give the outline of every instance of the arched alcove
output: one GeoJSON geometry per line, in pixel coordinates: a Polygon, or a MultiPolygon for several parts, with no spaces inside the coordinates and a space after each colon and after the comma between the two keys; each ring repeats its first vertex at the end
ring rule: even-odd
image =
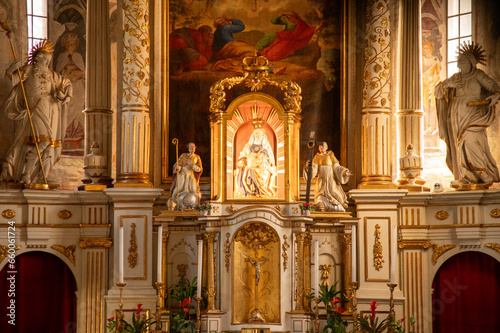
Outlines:
{"type": "Polygon", "coordinates": [[[38,251],[33,251],[21,254],[15,258],[15,267],[13,268],[6,264],[0,272],[0,279],[3,291],[0,296],[0,303],[3,309],[7,309],[14,298],[15,302],[15,325],[9,324],[5,318],[1,321],[0,331],[6,333],[29,332],[76,332],[77,307],[77,300],[76,296],[77,286],[75,278],[69,267],[59,258],[49,253],[38,251]],[[9,278],[15,277],[15,287],[11,285],[9,278]],[[15,297],[10,297],[7,292],[13,289],[15,297]]]}
{"type": "Polygon", "coordinates": [[[492,257],[480,252],[469,251],[458,254],[450,258],[440,267],[433,280],[432,312],[433,328],[433,333],[490,332],[499,332],[497,320],[500,310],[500,305],[498,301],[500,294],[500,263],[492,257]]]}

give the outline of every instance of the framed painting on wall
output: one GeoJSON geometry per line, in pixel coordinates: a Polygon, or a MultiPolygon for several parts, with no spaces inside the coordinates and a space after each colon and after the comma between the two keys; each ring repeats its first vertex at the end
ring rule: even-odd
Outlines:
{"type": "MultiPolygon", "coordinates": [[[[242,59],[256,54],[264,56],[270,61],[270,74],[297,82],[302,88],[302,113],[301,140],[304,148],[300,152],[301,168],[307,158],[307,142],[311,131],[315,131],[317,140],[328,142],[329,146],[344,163],[345,153],[341,152],[345,134],[345,83],[346,4],[345,0],[198,0],[170,0],[163,9],[167,12],[163,30],[166,36],[162,40],[162,49],[169,53],[163,57],[163,73],[169,73],[165,83],[167,97],[162,108],[162,183],[167,184],[172,175],[172,168],[176,158],[176,147],[171,143],[173,138],[179,139],[179,154],[185,151],[188,142],[194,142],[203,163],[202,183],[211,176],[210,163],[211,156],[210,129],[210,87],[219,80],[243,74],[242,59]]],[[[228,104],[235,98],[251,90],[245,87],[236,87],[226,94],[228,104]]]]}

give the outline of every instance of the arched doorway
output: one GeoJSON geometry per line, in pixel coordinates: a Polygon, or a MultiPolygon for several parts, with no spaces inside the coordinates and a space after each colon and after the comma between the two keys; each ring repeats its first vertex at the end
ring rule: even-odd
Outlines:
{"type": "Polygon", "coordinates": [[[458,254],[447,260],[441,267],[434,278],[432,286],[433,290],[433,300],[432,304],[433,318],[433,333],[492,332],[500,332],[498,320],[500,309],[500,262],[485,253],[471,251],[458,254]]]}
{"type": "Polygon", "coordinates": [[[45,252],[34,251],[21,254],[16,257],[16,266],[14,272],[7,264],[0,272],[0,283],[2,292],[0,296],[0,305],[4,309],[8,308],[11,303],[11,299],[15,299],[15,325],[9,324],[10,317],[1,319],[0,331],[6,333],[29,332],[60,333],[71,333],[76,332],[76,281],[69,267],[61,260],[55,256],[45,252]],[[12,290],[9,278],[15,277],[15,297],[9,297],[7,290],[12,290]]]}

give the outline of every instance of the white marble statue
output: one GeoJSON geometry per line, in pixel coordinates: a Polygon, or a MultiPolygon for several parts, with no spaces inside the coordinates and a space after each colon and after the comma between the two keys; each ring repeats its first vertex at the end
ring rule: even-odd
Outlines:
{"type": "MultiPolygon", "coordinates": [[[[319,146],[319,153],[316,154],[312,162],[312,178],[318,176],[315,189],[315,203],[319,211],[336,212],[344,212],[347,207],[347,197],[342,188],[342,184],[346,184],[352,174],[350,170],[340,165],[333,152],[328,150],[328,144],[325,142],[319,146]]],[[[308,160],[303,170],[303,177],[307,180],[310,163],[308,160]]]]}
{"type": "Polygon", "coordinates": [[[459,48],[458,65],[460,71],[437,85],[435,89],[435,93],[438,112],[439,135],[447,143],[447,156],[446,161],[449,168],[453,173],[455,180],[451,182],[452,188],[470,184],[482,184],[486,187],[499,180],[499,172],[495,161],[490,151],[486,130],[495,119],[495,105],[498,101],[500,96],[500,86],[481,69],[476,68],[477,63],[484,64],[484,50],[477,44],[464,44],[459,48]]]}
{"type": "MultiPolygon", "coordinates": [[[[27,184],[45,181],[40,164],[41,159],[46,177],[50,170],[60,157],[62,141],[64,137],[66,126],[67,107],[72,95],[72,88],[71,81],[61,76],[49,68],[49,64],[52,58],[53,50],[52,42],[43,41],[33,47],[27,63],[20,68],[23,82],[22,88],[17,71],[9,68],[8,72],[11,76],[14,86],[9,95],[5,104],[4,109],[8,118],[15,121],[16,131],[14,142],[2,162],[2,180],[17,181],[27,184]],[[28,114],[23,92],[23,86],[31,115],[31,124],[28,114]],[[35,144],[35,138],[38,145],[40,155],[38,155],[35,144]]],[[[19,67],[22,64],[18,61],[14,63],[19,67]]]]}
{"type": "Polygon", "coordinates": [[[178,210],[192,209],[198,204],[200,203],[201,193],[199,186],[199,180],[203,171],[202,162],[200,156],[195,154],[196,146],[193,142],[187,144],[188,153],[183,153],[173,167],[174,177],[171,188],[171,196],[168,201],[168,207],[178,207],[178,210]]]}

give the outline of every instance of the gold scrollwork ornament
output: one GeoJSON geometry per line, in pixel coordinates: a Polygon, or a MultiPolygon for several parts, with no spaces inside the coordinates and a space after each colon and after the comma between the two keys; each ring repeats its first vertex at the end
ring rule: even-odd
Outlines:
{"type": "Polygon", "coordinates": [[[230,234],[231,233],[226,233],[226,240],[224,244],[225,261],[225,265],[227,273],[229,273],[229,268],[231,253],[230,234]]]}
{"type": "Polygon", "coordinates": [[[288,236],[287,235],[283,235],[283,239],[284,239],[282,247],[283,266],[283,270],[286,271],[287,267],[288,257],[288,252],[287,254],[288,249],[290,246],[288,242],[287,241],[288,236]]]}
{"type": "Polygon", "coordinates": [[[433,264],[436,265],[437,261],[441,255],[450,250],[456,247],[456,245],[449,244],[441,246],[436,245],[438,244],[433,244],[433,251],[434,249],[433,258],[433,264]]]}
{"type": "Polygon", "coordinates": [[[500,218],[500,209],[497,208],[490,211],[490,216],[494,218],[500,218]]]}
{"type": "Polygon", "coordinates": [[[51,248],[61,253],[67,257],[70,262],[74,265],[75,265],[75,256],[74,254],[76,247],[75,245],[71,245],[66,247],[62,245],[52,245],[51,248]]]}
{"type": "Polygon", "coordinates": [[[381,228],[379,224],[376,224],[375,229],[375,243],[373,247],[374,261],[374,263],[376,270],[380,271],[382,269],[384,261],[382,252],[383,252],[382,246],[380,238],[381,234],[380,228],[381,228]]]}
{"type": "Polygon", "coordinates": [[[63,210],[59,212],[58,215],[61,219],[69,219],[72,215],[72,213],[68,210],[63,210]]]}
{"type": "Polygon", "coordinates": [[[445,211],[438,211],[435,215],[436,218],[440,220],[444,220],[448,218],[449,217],[449,213],[445,211]]]}
{"type": "Polygon", "coordinates": [[[131,226],[130,237],[130,246],[128,250],[129,252],[128,260],[129,266],[130,268],[134,268],[137,264],[138,260],[137,246],[136,235],[135,228],[136,230],[136,224],[132,222],[131,226]]]}

